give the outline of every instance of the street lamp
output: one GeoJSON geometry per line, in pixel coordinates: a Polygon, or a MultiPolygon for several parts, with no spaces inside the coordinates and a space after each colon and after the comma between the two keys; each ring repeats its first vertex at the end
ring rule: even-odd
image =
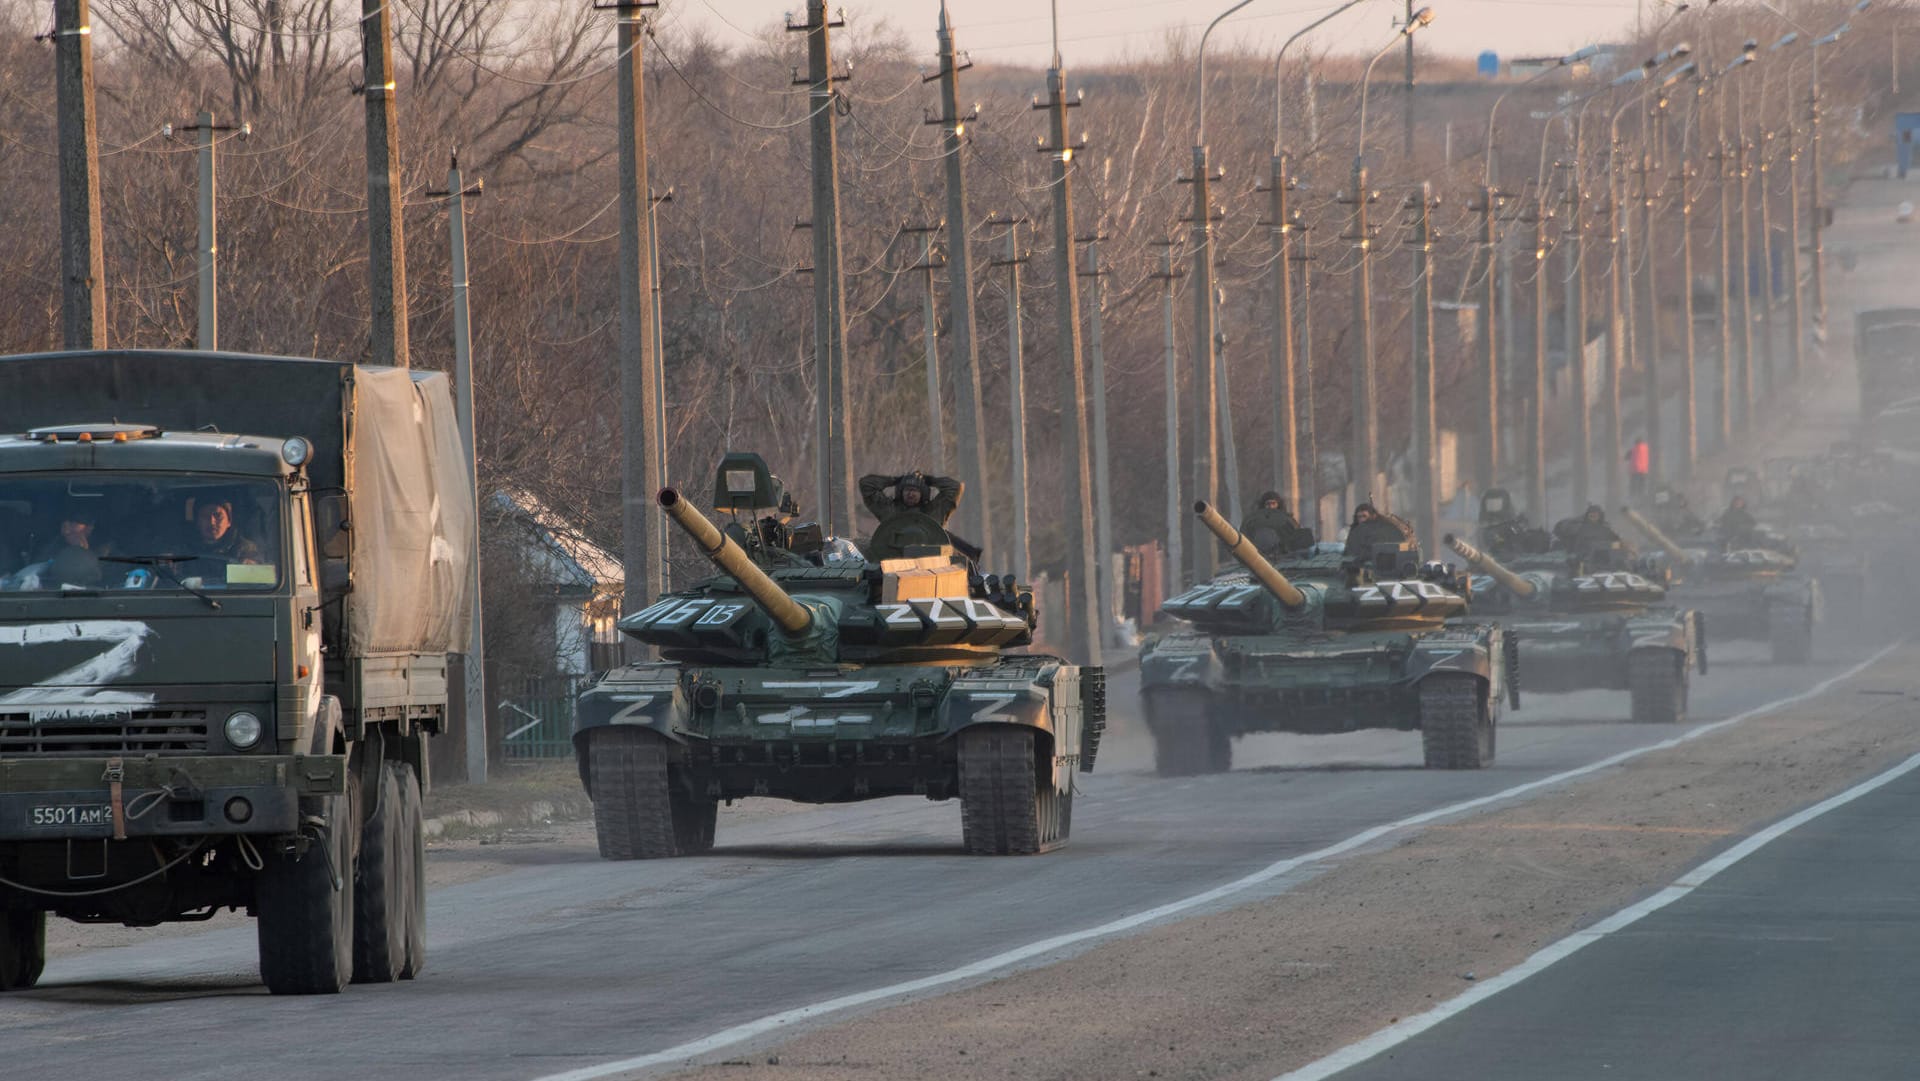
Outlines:
{"type": "Polygon", "coordinates": [[[1353,293],[1355,336],[1353,415],[1353,452],[1349,472],[1357,500],[1366,498],[1378,474],[1375,432],[1377,424],[1377,402],[1375,392],[1375,356],[1371,319],[1371,243],[1367,209],[1370,198],[1365,158],[1366,118],[1370,76],[1375,64],[1400,42],[1433,22],[1434,14],[1431,7],[1421,8],[1399,29],[1394,38],[1368,61],[1362,76],[1357,145],[1352,174],[1353,233],[1359,256],[1353,293]]]}

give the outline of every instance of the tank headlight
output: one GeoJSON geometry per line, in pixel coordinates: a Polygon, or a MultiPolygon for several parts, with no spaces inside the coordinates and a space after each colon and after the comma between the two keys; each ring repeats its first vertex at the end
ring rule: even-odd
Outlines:
{"type": "Polygon", "coordinates": [[[299,467],[307,461],[310,455],[311,447],[306,439],[299,437],[293,437],[283,442],[282,449],[283,460],[290,466],[299,467]]]}
{"type": "Polygon", "coordinates": [[[240,711],[231,715],[225,722],[224,732],[227,743],[235,749],[244,751],[252,748],[259,743],[264,733],[264,727],[261,721],[255,714],[245,711],[240,711]]]}

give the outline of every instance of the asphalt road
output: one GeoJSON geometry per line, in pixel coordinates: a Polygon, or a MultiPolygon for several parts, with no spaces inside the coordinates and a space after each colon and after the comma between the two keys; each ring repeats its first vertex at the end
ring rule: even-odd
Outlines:
{"type": "Polygon", "coordinates": [[[1332,1075],[1340,1081],[1571,1081],[1632,1078],[1684,1078],[1691,1081],[1802,1081],[1809,1078],[1906,1079],[1915,1076],[1914,975],[1920,968],[1920,830],[1920,771],[1915,771],[1794,828],[1679,899],[1363,1064],[1332,1075]]]}
{"type": "MultiPolygon", "coordinates": [[[[271,1069],[278,1079],[405,1075],[411,1079],[525,1079],[662,1050],[774,1012],[947,971],[1006,950],[1175,901],[1407,815],[1495,792],[1675,735],[1677,729],[1624,724],[1625,695],[1533,696],[1523,711],[1505,715],[1494,769],[1452,773],[1420,770],[1417,734],[1367,733],[1341,737],[1259,737],[1239,742],[1232,775],[1163,781],[1150,775],[1151,747],[1143,731],[1122,719],[1077,801],[1073,842],[1060,852],[1029,859],[978,859],[959,854],[958,805],[906,799],[803,811],[723,828],[713,856],[663,862],[603,863],[584,840],[515,853],[515,870],[438,891],[430,898],[430,968],[416,983],[358,988],[325,1003],[267,997],[257,983],[251,927],[169,936],[54,958],[39,990],[0,999],[0,1075],[49,1081],[132,1074],[180,1079],[256,1079],[264,1065],[257,1034],[272,1031],[271,1069]]],[[[1782,669],[1731,646],[1716,650],[1714,673],[1695,684],[1693,724],[1705,723],[1796,692],[1844,667],[1836,662],[1782,669]]],[[[1287,886],[1285,877],[1217,903],[1239,903],[1287,886]]],[[[1136,697],[1130,676],[1112,687],[1117,708],[1136,697]]]]}

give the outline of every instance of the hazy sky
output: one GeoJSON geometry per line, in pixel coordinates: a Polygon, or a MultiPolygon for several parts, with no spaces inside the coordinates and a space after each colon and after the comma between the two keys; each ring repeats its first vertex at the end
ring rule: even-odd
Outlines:
{"type": "MultiPolygon", "coordinates": [[[[1660,0],[1415,0],[1433,6],[1437,19],[1421,36],[1427,48],[1468,57],[1490,48],[1504,57],[1565,52],[1591,42],[1605,40],[1631,27],[1643,2],[1652,18],[1660,0]]],[[[1168,29],[1185,26],[1200,29],[1234,0],[1057,0],[1062,51],[1069,68],[1156,50],[1168,29]]],[[[980,61],[1043,64],[1050,53],[1048,0],[948,0],[961,45],[980,61]]],[[[806,0],[664,0],[659,14],[665,24],[686,20],[709,26],[720,40],[741,44],[745,36],[780,22],[787,11],[802,20],[806,0]]],[[[1271,50],[1293,32],[1338,5],[1339,0],[1255,0],[1215,32],[1213,44],[1231,41],[1271,50]]],[[[1340,51],[1368,49],[1391,39],[1393,13],[1404,12],[1404,0],[1370,0],[1333,21],[1315,37],[1323,47],[1340,51]]],[[[939,0],[829,0],[857,19],[877,15],[926,41],[930,53],[939,0]]]]}

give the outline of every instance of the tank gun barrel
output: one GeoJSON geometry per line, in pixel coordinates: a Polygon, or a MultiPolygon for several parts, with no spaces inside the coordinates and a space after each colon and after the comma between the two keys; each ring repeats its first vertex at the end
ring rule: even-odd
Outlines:
{"type": "Polygon", "coordinates": [[[676,489],[669,487],[658,492],[657,502],[667,514],[696,544],[704,555],[720,569],[734,578],[748,595],[787,636],[799,636],[811,629],[813,617],[807,608],[797,602],[753,562],[743,549],[684,499],[676,489]]]}
{"type": "Polygon", "coordinates": [[[1255,545],[1217,513],[1206,501],[1195,503],[1195,512],[1203,524],[1228,547],[1231,554],[1287,609],[1297,610],[1306,604],[1306,596],[1263,557],[1255,545]]]}
{"type": "Polygon", "coordinates": [[[1533,596],[1538,590],[1538,584],[1510,571],[1492,557],[1452,534],[1447,534],[1444,538],[1445,543],[1457,554],[1465,560],[1472,569],[1480,571],[1490,576],[1515,595],[1524,598],[1533,596]]]}
{"type": "Polygon", "coordinates": [[[1676,565],[1684,566],[1691,563],[1692,559],[1684,549],[1643,516],[1631,507],[1622,507],[1622,516],[1641,531],[1668,555],[1676,565]]]}

